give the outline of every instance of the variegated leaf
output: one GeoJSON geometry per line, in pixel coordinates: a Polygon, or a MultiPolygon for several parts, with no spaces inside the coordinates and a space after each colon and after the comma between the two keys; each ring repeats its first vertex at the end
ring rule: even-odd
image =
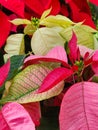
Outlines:
{"type": "Polygon", "coordinates": [[[62,82],[61,82],[50,90],[43,93],[38,94],[37,92],[45,77],[51,72],[52,68],[49,68],[45,66],[40,64],[41,65],[37,64],[39,65],[33,65],[29,66],[23,70],[23,71],[18,74],[17,75],[13,80],[11,86],[10,85],[9,90],[7,96],[3,98],[0,100],[0,104],[3,104],[7,102],[14,101],[21,103],[25,103],[39,101],[50,98],[51,97],[58,95],[62,90],[64,85],[62,80],[62,82]]]}

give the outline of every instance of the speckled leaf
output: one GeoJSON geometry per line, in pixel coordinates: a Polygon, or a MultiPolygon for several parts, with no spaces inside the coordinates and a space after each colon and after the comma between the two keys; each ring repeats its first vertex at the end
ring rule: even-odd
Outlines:
{"type": "Polygon", "coordinates": [[[1,99],[0,102],[0,104],[5,103],[11,101],[16,101],[20,103],[25,103],[39,101],[55,96],[59,94],[62,90],[64,85],[63,82],[60,83],[54,87],[50,90],[43,93],[37,94],[38,89],[42,83],[45,77],[51,72],[52,68],[44,67],[46,66],[39,64],[41,65],[37,64],[39,65],[33,65],[29,66],[21,72],[14,78],[10,87],[8,93],[6,97],[1,99]]]}

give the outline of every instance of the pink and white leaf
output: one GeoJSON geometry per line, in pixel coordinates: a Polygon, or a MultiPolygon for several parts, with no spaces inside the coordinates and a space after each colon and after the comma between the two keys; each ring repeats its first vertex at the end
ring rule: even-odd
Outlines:
{"type": "Polygon", "coordinates": [[[68,63],[67,65],[68,59],[67,61],[67,56],[66,52],[62,46],[57,46],[55,47],[49,51],[47,55],[43,56],[36,55],[32,55],[26,58],[24,62],[25,64],[25,66],[27,66],[31,64],[35,63],[39,61],[54,62],[60,62],[65,66],[69,67],[68,63]]]}
{"type": "Polygon", "coordinates": [[[21,130],[19,129],[28,130],[35,130],[35,126],[30,116],[26,110],[25,111],[24,107],[17,103],[13,102],[14,103],[8,103],[5,105],[3,107],[0,112],[0,129],[3,130],[21,130]]]}
{"type": "Polygon", "coordinates": [[[0,69],[0,86],[2,86],[8,75],[10,68],[10,61],[7,62],[7,63],[3,65],[0,69]]]}
{"type": "Polygon", "coordinates": [[[65,94],[61,105],[59,118],[60,124],[60,130],[89,130],[97,130],[98,128],[98,84],[93,82],[82,82],[75,84],[70,88],[69,89],[65,94]]]}
{"type": "Polygon", "coordinates": [[[80,54],[83,58],[87,52],[88,53],[90,54],[88,55],[92,55],[94,51],[95,50],[85,47],[87,46],[79,45],[80,54]]]}

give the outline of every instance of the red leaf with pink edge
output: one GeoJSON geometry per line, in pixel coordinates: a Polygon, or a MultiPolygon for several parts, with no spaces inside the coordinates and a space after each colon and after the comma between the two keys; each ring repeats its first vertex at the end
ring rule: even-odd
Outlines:
{"type": "Polygon", "coordinates": [[[97,73],[98,75],[98,50],[96,51],[95,52],[92,58],[92,68],[96,75],[97,73]]]}
{"type": "Polygon", "coordinates": [[[52,50],[50,50],[46,56],[44,56],[32,55],[25,59],[24,64],[25,62],[25,66],[27,66],[31,64],[35,63],[39,61],[54,62],[60,62],[65,66],[70,68],[71,67],[67,64],[68,60],[67,62],[67,57],[66,52],[63,47],[59,46],[54,47],[52,50]]]}
{"type": "Polygon", "coordinates": [[[68,44],[69,50],[70,50],[69,55],[69,57],[72,62],[72,63],[76,61],[78,57],[78,51],[77,42],[77,38],[74,32],[73,33],[72,37],[68,44]]]}
{"type": "Polygon", "coordinates": [[[89,1],[97,6],[98,6],[98,0],[89,0],[89,1]]]}
{"type": "Polygon", "coordinates": [[[39,89],[38,88],[38,93],[44,92],[52,88],[56,85],[61,81],[66,79],[72,75],[73,73],[74,72],[70,69],[65,68],[61,67],[57,67],[59,68],[56,68],[48,74],[44,80],[43,81],[39,89]]]}
{"type": "Polygon", "coordinates": [[[0,48],[3,46],[10,31],[11,23],[10,25],[9,19],[1,10],[0,12],[0,48]]]}
{"type": "Polygon", "coordinates": [[[7,62],[7,63],[3,65],[0,69],[0,86],[2,86],[8,75],[10,68],[10,61],[7,62]]]}
{"type": "Polygon", "coordinates": [[[49,6],[50,8],[51,0],[47,0],[47,2],[44,0],[24,0],[27,7],[28,7],[33,11],[39,15],[41,16],[45,9],[46,10],[49,6]]]}
{"type": "Polygon", "coordinates": [[[17,103],[13,102],[14,103],[8,103],[2,107],[4,108],[1,109],[0,116],[0,129],[3,130],[21,130],[19,129],[24,130],[35,130],[35,126],[31,118],[28,113],[24,108],[24,107],[17,103]]]}
{"type": "Polygon", "coordinates": [[[40,107],[40,103],[38,102],[33,102],[35,103],[31,103],[23,104],[23,106],[27,111],[31,117],[36,126],[39,126],[40,124],[41,112],[40,107]]]}
{"type": "Polygon", "coordinates": [[[60,124],[60,130],[89,130],[97,130],[98,128],[98,85],[97,83],[89,82],[81,82],[74,85],[70,88],[69,89],[65,95],[62,101],[61,105],[59,118],[60,124]]]}
{"type": "Polygon", "coordinates": [[[24,17],[24,4],[23,0],[0,0],[0,4],[9,10],[13,12],[22,17],[24,17]]]}

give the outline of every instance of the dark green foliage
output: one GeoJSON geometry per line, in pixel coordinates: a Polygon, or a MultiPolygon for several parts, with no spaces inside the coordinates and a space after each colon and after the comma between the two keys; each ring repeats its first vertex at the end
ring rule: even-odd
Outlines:
{"type": "Polygon", "coordinates": [[[14,55],[16,56],[12,56],[10,59],[11,65],[9,74],[7,80],[9,80],[15,76],[20,70],[21,65],[22,66],[24,58],[25,58],[25,55],[14,55]]]}

